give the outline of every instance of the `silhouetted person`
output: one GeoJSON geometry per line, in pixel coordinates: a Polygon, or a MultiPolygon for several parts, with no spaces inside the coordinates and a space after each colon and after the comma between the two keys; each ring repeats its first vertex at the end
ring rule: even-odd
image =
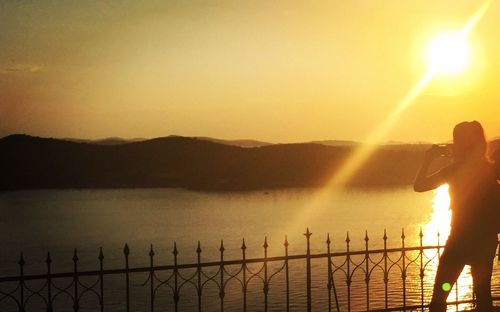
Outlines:
{"type": "Polygon", "coordinates": [[[497,244],[497,228],[495,222],[494,208],[500,208],[495,206],[495,199],[498,191],[497,174],[494,165],[486,159],[486,149],[487,145],[482,126],[476,121],[471,122],[463,122],[455,126],[453,133],[453,144],[451,148],[452,164],[428,176],[428,170],[431,163],[435,158],[446,155],[446,147],[434,145],[426,152],[424,161],[420,170],[417,175],[414,186],[415,191],[422,192],[434,189],[443,184],[448,183],[452,209],[451,230],[438,266],[430,308],[431,312],[446,311],[446,300],[451,289],[466,264],[471,266],[474,288],[477,298],[477,311],[492,312],[491,283],[492,266],[497,244]]]}

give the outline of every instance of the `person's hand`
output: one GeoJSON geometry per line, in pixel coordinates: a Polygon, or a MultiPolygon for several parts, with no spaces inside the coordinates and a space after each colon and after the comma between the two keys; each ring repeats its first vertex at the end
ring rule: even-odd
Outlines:
{"type": "Polygon", "coordinates": [[[444,147],[439,145],[433,145],[426,151],[425,155],[426,159],[431,160],[444,155],[445,154],[444,147]]]}

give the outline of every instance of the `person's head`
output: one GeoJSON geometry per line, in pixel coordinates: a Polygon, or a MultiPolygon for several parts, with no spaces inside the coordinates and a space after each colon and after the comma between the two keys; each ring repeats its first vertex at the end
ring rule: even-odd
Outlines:
{"type": "Polygon", "coordinates": [[[469,122],[462,122],[456,125],[453,131],[453,160],[459,162],[472,159],[486,158],[487,144],[483,129],[480,123],[476,121],[469,122]]]}

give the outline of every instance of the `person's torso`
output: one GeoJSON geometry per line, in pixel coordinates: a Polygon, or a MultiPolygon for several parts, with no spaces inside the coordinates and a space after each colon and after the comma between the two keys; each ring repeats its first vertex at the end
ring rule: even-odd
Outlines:
{"type": "Polygon", "coordinates": [[[451,201],[452,217],[451,227],[454,233],[460,233],[470,236],[483,235],[492,228],[491,224],[491,205],[497,191],[498,185],[496,181],[496,174],[493,165],[485,161],[470,163],[462,165],[457,164],[453,165],[453,169],[449,181],[449,188],[451,201]]]}

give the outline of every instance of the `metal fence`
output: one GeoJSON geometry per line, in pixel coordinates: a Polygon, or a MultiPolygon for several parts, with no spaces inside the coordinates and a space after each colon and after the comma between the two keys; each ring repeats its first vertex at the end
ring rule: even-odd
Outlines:
{"type": "MultiPolygon", "coordinates": [[[[220,243],[218,261],[202,262],[202,249],[199,242],[196,250],[197,262],[181,264],[178,260],[179,253],[175,242],[173,248],[173,265],[155,265],[155,253],[152,244],[149,253],[149,266],[132,268],[129,264],[130,249],[126,244],[123,249],[123,268],[104,269],[105,258],[102,247],[98,253],[98,270],[79,270],[79,257],[75,248],[73,258],[73,271],[54,274],[50,252],[46,259],[46,274],[25,275],[25,260],[22,253],[18,262],[19,275],[0,278],[0,307],[9,307],[15,311],[54,311],[56,302],[63,301],[66,305],[62,310],[82,311],[86,308],[83,304],[93,301],[95,308],[90,310],[107,311],[114,308],[123,311],[134,311],[132,305],[131,288],[142,288],[145,296],[141,299],[148,311],[167,310],[156,305],[160,297],[169,296],[172,311],[187,311],[180,303],[180,299],[189,287],[194,295],[190,294],[193,311],[208,311],[203,299],[209,289],[215,290],[217,295],[208,298],[213,309],[220,311],[229,310],[226,304],[226,296],[231,283],[236,286],[236,293],[241,297],[236,310],[247,311],[249,306],[247,297],[251,283],[260,285],[258,290],[261,294],[260,311],[271,311],[269,291],[274,284],[283,289],[279,307],[274,311],[291,311],[298,308],[292,305],[291,263],[301,261],[304,265],[301,270],[292,273],[304,281],[304,291],[299,291],[305,298],[304,306],[299,309],[311,312],[319,289],[312,287],[314,275],[312,261],[318,262],[326,272],[323,285],[326,298],[317,311],[423,311],[428,308],[429,292],[425,284],[429,283],[428,271],[435,266],[442,248],[437,237],[437,245],[424,246],[422,230],[419,234],[419,244],[409,247],[405,245],[405,235],[403,230],[401,237],[401,247],[388,249],[385,230],[383,238],[383,247],[370,250],[368,233],[364,239],[364,248],[351,250],[349,234],[345,238],[345,250],[332,252],[333,248],[329,233],[326,238],[326,253],[311,253],[311,233],[308,228],[305,234],[306,243],[305,254],[289,255],[289,244],[286,236],[283,245],[283,255],[269,257],[267,237],[263,245],[263,258],[247,258],[245,239],[241,244],[241,259],[226,260],[224,242],[220,243]],[[119,298],[113,298],[115,304],[110,309],[108,302],[111,298],[106,296],[105,288],[110,286],[105,283],[112,278],[116,278],[112,287],[123,288],[119,298]],[[141,283],[130,282],[133,275],[142,274],[144,278],[141,283]],[[374,300],[373,287],[380,288],[374,300]],[[395,291],[397,299],[395,303],[390,300],[395,291]],[[410,270],[415,270],[416,274],[409,277],[410,270]],[[363,292],[361,296],[352,297],[357,292],[363,292]],[[372,306],[375,300],[379,306],[372,306]],[[409,298],[410,289],[414,294],[409,298]]],[[[456,300],[448,303],[459,309],[459,304],[468,303],[474,305],[473,296],[466,300],[458,300],[458,287],[456,287],[456,300]]],[[[494,294],[494,300],[500,300],[500,294],[494,294]]]]}

